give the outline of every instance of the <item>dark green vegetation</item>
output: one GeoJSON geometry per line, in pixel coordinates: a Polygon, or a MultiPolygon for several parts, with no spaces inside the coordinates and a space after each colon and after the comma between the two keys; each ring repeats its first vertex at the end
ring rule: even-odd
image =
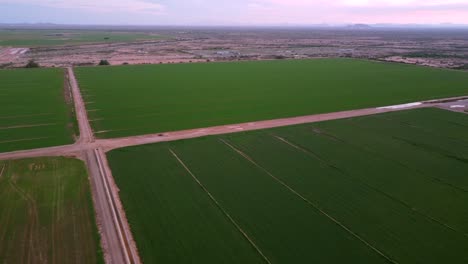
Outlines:
{"type": "Polygon", "coordinates": [[[66,158],[39,158],[10,161],[0,161],[0,263],[103,263],[103,259],[99,244],[99,239],[94,218],[90,188],[85,166],[82,161],[66,158]]]}
{"type": "Polygon", "coordinates": [[[98,65],[101,66],[107,66],[111,64],[106,60],[101,60],[98,65]]]}
{"type": "Polygon", "coordinates": [[[441,98],[468,94],[468,74],[464,72],[405,65],[343,59],[321,59],[319,60],[292,60],[228,63],[126,66],[98,68],[94,67],[77,68],[76,72],[85,98],[92,125],[98,137],[107,138],[172,131],[195,128],[313,114],[405,103],[428,99],[441,98]]]}
{"type": "Polygon", "coordinates": [[[63,45],[94,43],[130,42],[148,40],[156,40],[166,38],[162,36],[149,33],[139,32],[100,31],[96,30],[22,30],[17,29],[13,30],[0,30],[0,46],[10,46],[29,47],[40,46],[63,45]]]}
{"type": "Polygon", "coordinates": [[[436,109],[415,110],[242,133],[127,148],[109,152],[109,160],[143,260],[147,262],[176,263],[219,263],[233,256],[234,246],[244,246],[241,259],[232,260],[233,263],[251,263],[247,257],[248,247],[233,225],[171,152],[173,151],[226,212],[233,218],[272,263],[377,263],[392,260],[398,263],[468,263],[468,115],[436,109]]]}
{"type": "Polygon", "coordinates": [[[257,254],[253,246],[251,246],[208,197],[169,153],[166,149],[156,149],[152,148],[151,155],[158,155],[158,159],[143,156],[136,162],[134,154],[129,153],[132,158],[127,161],[120,151],[111,155],[112,165],[119,184],[126,190],[120,193],[120,197],[128,207],[126,207],[126,213],[133,232],[137,239],[140,255],[145,263],[261,263],[262,259],[257,254]],[[157,171],[163,173],[164,177],[154,177],[157,171]],[[127,177],[137,171],[140,173],[134,177],[127,177]],[[142,200],[147,198],[151,199],[146,201],[142,200]]]}
{"type": "Polygon", "coordinates": [[[72,105],[70,92],[64,79],[64,71],[61,69],[44,69],[24,70],[19,69],[15,70],[4,70],[0,71],[0,101],[2,106],[2,110],[0,116],[0,152],[43,147],[73,143],[73,134],[76,133],[75,122],[75,118],[72,112],[72,105]]]}
{"type": "Polygon", "coordinates": [[[0,116],[0,152],[6,152],[10,151],[52,146],[73,143],[74,123],[75,116],[72,112],[71,98],[69,89],[65,89],[64,70],[60,69],[18,69],[16,70],[0,70],[0,103],[1,107],[0,116]]]}
{"type": "Polygon", "coordinates": [[[40,68],[40,65],[36,62],[33,60],[29,60],[25,67],[26,68],[40,68]]]}
{"type": "Polygon", "coordinates": [[[468,70],[468,64],[464,64],[464,65],[458,67],[455,69],[464,70],[468,70]]]}

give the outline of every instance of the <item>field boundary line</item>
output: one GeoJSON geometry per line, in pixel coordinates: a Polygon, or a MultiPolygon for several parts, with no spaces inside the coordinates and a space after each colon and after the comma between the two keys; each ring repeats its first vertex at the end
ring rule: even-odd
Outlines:
{"type": "Polygon", "coordinates": [[[1,171],[0,172],[0,180],[2,178],[5,168],[7,164],[5,162],[4,164],[1,171]]]}
{"type": "Polygon", "coordinates": [[[291,142],[281,137],[272,134],[272,136],[292,147],[299,150],[307,155],[312,157],[316,159],[325,165],[337,171],[341,175],[346,177],[350,180],[358,183],[393,201],[413,212],[420,215],[425,218],[436,223],[436,224],[440,225],[445,228],[468,237],[468,235],[463,231],[446,224],[441,221],[422,212],[421,212],[405,202],[397,198],[392,195],[377,188],[373,186],[358,178],[351,176],[347,173],[338,168],[326,160],[324,160],[317,155],[311,151],[300,146],[298,146],[291,142]]]}
{"type": "Polygon", "coordinates": [[[222,212],[237,229],[248,241],[255,249],[267,263],[271,264],[271,263],[261,250],[255,243],[247,234],[237,223],[230,215],[219,203],[203,184],[193,173],[187,166],[171,148],[168,149],[171,153],[176,159],[191,176],[202,189],[222,212]]]}
{"type": "Polygon", "coordinates": [[[284,143],[308,155],[309,156],[313,157],[315,159],[324,164],[329,165],[328,163],[319,156],[313,152],[311,151],[306,150],[301,147],[296,145],[282,137],[272,134],[270,135],[272,136],[278,140],[279,140],[284,143]]]}
{"type": "Polygon", "coordinates": [[[310,201],[298,192],[292,188],[283,181],[275,176],[265,168],[261,166],[257,163],[250,157],[246,154],[240,150],[236,148],[223,139],[220,139],[220,141],[229,147],[234,151],[240,155],[245,159],[260,169],[272,178],[281,185],[297,196],[315,209],[327,218],[346,231],[354,237],[363,243],[369,248],[379,255],[384,258],[391,263],[397,264],[399,263],[387,256],[381,251],[365,240],[356,233],[347,227],[339,221],[320,208],[319,206],[314,203],[310,201]]]}
{"type": "MultiPolygon", "coordinates": [[[[1,141],[0,140],[0,144],[9,143],[17,142],[30,141],[45,139],[52,138],[50,137],[38,137],[34,138],[30,138],[13,140],[1,141]]],[[[23,150],[26,151],[33,151],[31,150],[23,150]]]]}
{"type": "Polygon", "coordinates": [[[8,116],[0,116],[0,119],[11,119],[15,118],[30,117],[41,116],[54,115],[51,113],[45,113],[41,114],[34,114],[24,115],[8,116]]]}
{"type": "MultiPolygon", "coordinates": [[[[361,146],[351,142],[349,140],[345,140],[339,139],[342,143],[347,145],[356,150],[360,151],[365,152],[374,156],[376,155],[379,157],[397,164],[400,166],[407,167],[404,163],[390,156],[388,156],[383,153],[381,153],[370,148],[365,146],[361,146]]],[[[436,177],[428,176],[422,171],[418,169],[414,168],[407,168],[410,170],[424,178],[429,179],[436,182],[437,184],[449,187],[468,194],[468,189],[465,189],[452,184],[442,179],[436,177]]],[[[368,128],[363,127],[358,124],[354,122],[350,122],[348,124],[360,129],[368,130],[368,128]]],[[[440,108],[442,107],[436,105],[431,107],[451,112],[458,113],[462,112],[451,111],[445,108],[440,108]]],[[[338,139],[334,135],[327,133],[323,133],[319,135],[325,135],[329,140],[331,137],[338,139]]],[[[396,140],[400,140],[402,138],[394,138],[392,138],[396,140]]],[[[406,141],[402,141],[406,144],[410,144],[406,141]]]]}
{"type": "Polygon", "coordinates": [[[41,127],[48,126],[57,125],[57,123],[45,123],[43,124],[26,125],[20,125],[4,127],[0,127],[0,130],[6,130],[13,129],[24,128],[41,127]]]}

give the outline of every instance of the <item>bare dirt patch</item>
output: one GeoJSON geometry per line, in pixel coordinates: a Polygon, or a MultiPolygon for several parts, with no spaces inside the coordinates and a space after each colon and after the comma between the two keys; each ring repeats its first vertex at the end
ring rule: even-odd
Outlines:
{"type": "Polygon", "coordinates": [[[468,64],[468,35],[466,31],[422,30],[375,29],[369,30],[354,30],[339,28],[335,28],[283,30],[266,30],[234,29],[212,30],[205,28],[194,28],[190,30],[174,28],[151,29],[152,34],[168,36],[172,39],[128,42],[126,43],[82,44],[48,47],[34,47],[23,53],[7,47],[0,50],[0,64],[9,67],[17,67],[24,66],[29,59],[34,59],[42,65],[49,67],[54,66],[66,67],[74,65],[96,65],[102,59],[107,59],[112,65],[133,64],[185,63],[196,62],[250,60],[295,59],[332,57],[346,57],[381,60],[437,67],[456,68],[468,64]]]}

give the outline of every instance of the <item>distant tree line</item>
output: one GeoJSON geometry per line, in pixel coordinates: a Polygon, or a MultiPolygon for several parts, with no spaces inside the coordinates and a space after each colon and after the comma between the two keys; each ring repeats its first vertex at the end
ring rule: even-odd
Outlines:
{"type": "Polygon", "coordinates": [[[107,60],[101,60],[98,65],[101,66],[105,66],[110,65],[109,61],[107,60]]]}
{"type": "Polygon", "coordinates": [[[38,68],[40,67],[39,63],[38,63],[33,60],[28,60],[30,61],[26,64],[25,68],[38,68]]]}

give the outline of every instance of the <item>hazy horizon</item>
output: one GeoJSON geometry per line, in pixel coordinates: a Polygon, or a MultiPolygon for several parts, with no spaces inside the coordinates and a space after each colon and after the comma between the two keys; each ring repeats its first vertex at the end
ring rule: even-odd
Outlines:
{"type": "Polygon", "coordinates": [[[283,26],[287,25],[302,26],[322,24],[340,25],[345,24],[393,24],[398,25],[413,24],[430,25],[453,24],[468,24],[468,0],[426,0],[338,0],[333,2],[321,0],[240,0],[236,1],[216,0],[103,0],[99,1],[91,0],[0,0],[0,5],[2,12],[0,23],[4,24],[27,23],[45,23],[79,25],[134,25],[189,26],[205,26],[209,25],[224,26],[283,26]]]}

